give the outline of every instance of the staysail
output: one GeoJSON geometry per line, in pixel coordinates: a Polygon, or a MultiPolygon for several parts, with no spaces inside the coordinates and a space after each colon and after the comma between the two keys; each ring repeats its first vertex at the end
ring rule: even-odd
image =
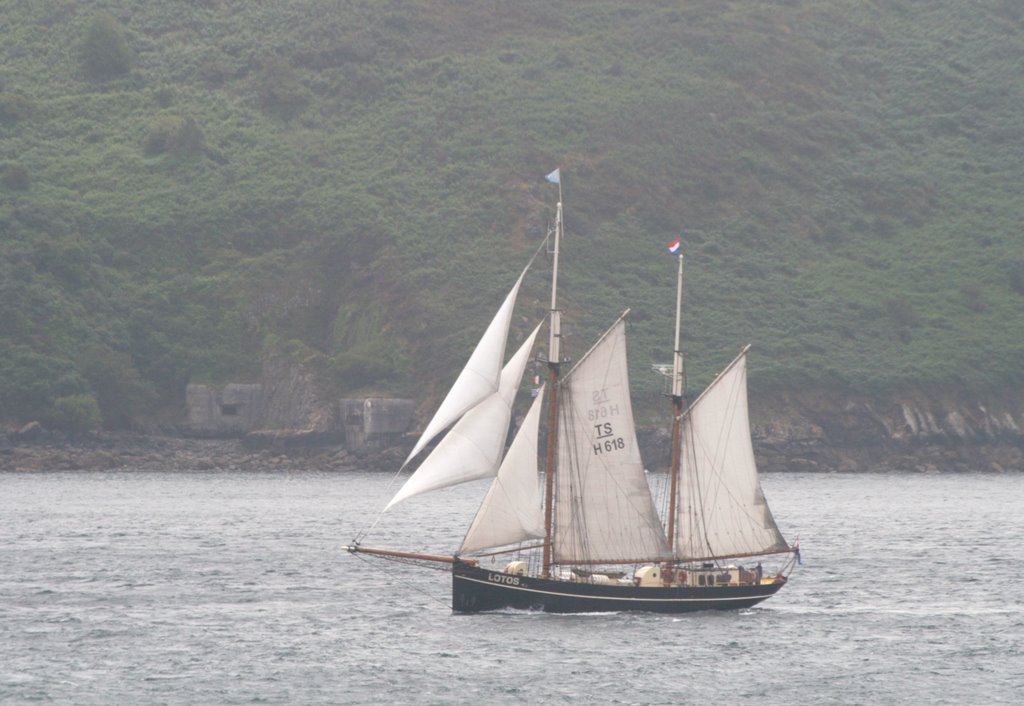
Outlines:
{"type": "Polygon", "coordinates": [[[555,478],[556,493],[554,541],[554,555],[556,563],[606,563],[667,557],[669,553],[664,532],[652,499],[636,440],[629,390],[624,318],[620,318],[562,381],[560,421],[558,439],[558,469],[555,478]]]}
{"type": "Polygon", "coordinates": [[[404,463],[403,467],[442,431],[491,394],[497,391],[512,313],[518,292],[529,265],[521,274],[486,330],[460,374],[404,463]]]}
{"type": "Polygon", "coordinates": [[[460,553],[466,553],[508,545],[544,536],[544,525],[537,464],[539,424],[543,407],[544,388],[541,388],[529,410],[493,481],[463,542],[460,553]]]}
{"type": "Polygon", "coordinates": [[[746,348],[718,377],[690,407],[683,420],[681,465],[677,501],[679,511],[674,544],[677,558],[681,560],[786,551],[788,547],[764,498],[759,481],[751,442],[747,400],[746,348]]]}
{"type": "Polygon", "coordinates": [[[385,510],[410,496],[469,481],[496,475],[508,433],[512,406],[536,337],[540,329],[539,324],[503,369],[497,390],[463,415],[391,500],[385,510]]]}

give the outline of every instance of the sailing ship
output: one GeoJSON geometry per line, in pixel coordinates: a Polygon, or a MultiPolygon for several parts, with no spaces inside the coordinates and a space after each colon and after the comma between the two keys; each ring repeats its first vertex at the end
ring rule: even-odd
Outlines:
{"type": "Polygon", "coordinates": [[[761,490],[750,438],[746,388],[747,347],[689,404],[685,396],[680,330],[684,257],[678,252],[675,343],[670,396],[673,413],[667,508],[658,509],[639,451],[631,406],[626,351],[626,310],[571,369],[561,355],[561,325],[557,297],[559,255],[564,232],[560,171],[546,177],[560,188],[549,245],[553,263],[546,382],[539,390],[507,452],[504,448],[517,390],[541,326],[536,327],[506,364],[502,365],[515,300],[527,270],[522,272],[436,413],[407,458],[404,468],[445,430],[449,430],[391,500],[386,509],[417,494],[476,479],[494,477],[458,551],[450,556],[365,546],[359,535],[347,549],[352,553],[418,563],[451,565],[453,611],[461,613],[513,609],[571,612],[637,611],[671,613],[749,607],[769,598],[783,587],[800,553],[783,538],[761,490]],[[777,564],[766,570],[762,564],[770,558],[777,564]]]}

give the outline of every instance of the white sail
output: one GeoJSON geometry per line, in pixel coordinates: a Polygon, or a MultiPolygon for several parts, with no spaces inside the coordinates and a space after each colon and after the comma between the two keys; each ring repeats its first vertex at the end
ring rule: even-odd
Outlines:
{"type": "Polygon", "coordinates": [[[542,387],[529,410],[493,481],[463,542],[460,554],[512,544],[544,536],[544,526],[542,500],[538,474],[538,431],[543,405],[544,389],[542,387]]]}
{"type": "Polygon", "coordinates": [[[679,559],[730,556],[787,550],[787,545],[763,496],[758,477],[749,430],[746,377],[746,350],[744,350],[695,402],[686,413],[683,422],[682,459],[677,497],[678,517],[674,545],[679,559]]]}
{"type": "Polygon", "coordinates": [[[498,389],[508,332],[516,297],[529,265],[523,271],[486,330],[462,371],[404,463],[403,467],[442,431],[451,425],[464,414],[498,389]]]}
{"type": "Polygon", "coordinates": [[[464,415],[458,421],[390,501],[385,510],[410,496],[469,481],[496,475],[508,432],[513,402],[537,334],[540,329],[539,324],[503,369],[498,389],[464,415]]]}
{"type": "Polygon", "coordinates": [[[667,557],[669,553],[664,531],[655,509],[637,445],[629,392],[624,319],[620,319],[562,381],[561,412],[558,440],[558,468],[555,476],[556,496],[554,543],[554,559],[560,563],[618,561],[667,557]]]}

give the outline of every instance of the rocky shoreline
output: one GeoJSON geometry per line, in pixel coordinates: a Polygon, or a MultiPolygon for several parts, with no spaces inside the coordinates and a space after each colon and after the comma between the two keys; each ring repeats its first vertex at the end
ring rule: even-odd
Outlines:
{"type": "Polygon", "coordinates": [[[353,454],[340,445],[312,444],[305,446],[253,448],[239,438],[217,439],[201,439],[178,436],[117,433],[97,433],[71,437],[49,433],[29,441],[0,438],[0,470],[24,472],[66,470],[184,470],[264,471],[317,470],[344,472],[359,470],[394,470],[405,460],[400,449],[394,448],[370,454],[353,454]]]}
{"type": "MultiPolygon", "coordinates": [[[[958,473],[969,472],[1024,472],[1024,388],[1011,387],[978,395],[956,390],[936,390],[867,396],[822,389],[757,395],[751,398],[750,421],[756,459],[761,471],[958,473]]],[[[101,432],[70,436],[44,429],[37,421],[18,428],[0,426],[0,471],[21,471],[142,469],[260,471],[313,469],[342,472],[357,470],[395,472],[415,442],[415,434],[398,432],[388,438],[396,445],[372,452],[354,450],[380,442],[365,435],[346,448],[345,434],[328,423],[329,409],[317,406],[308,385],[280,371],[270,378],[284,380],[285,395],[278,395],[275,416],[255,431],[234,430],[235,437],[200,438],[197,434],[216,435],[217,430],[173,426],[152,434],[101,432]]],[[[664,426],[637,429],[642,458],[653,472],[668,468],[670,443],[666,420],[664,426]]]]}
{"type": "Polygon", "coordinates": [[[920,443],[830,447],[818,444],[754,444],[759,470],[765,472],[801,471],[808,472],[842,472],[947,473],[992,472],[1024,472],[1024,450],[1015,443],[993,442],[978,444],[953,444],[920,443]]]}
{"type": "MultiPolygon", "coordinates": [[[[272,471],[315,470],[336,472],[367,471],[395,472],[409,450],[405,444],[374,452],[352,453],[341,445],[312,440],[305,443],[253,444],[240,438],[202,439],[179,436],[123,433],[95,433],[73,436],[41,431],[34,435],[0,434],[0,471],[28,472],[74,470],[177,470],[272,471]]],[[[760,470],[767,473],[791,471],[814,472],[906,472],[915,473],[1024,472],[1024,447],[1019,440],[992,440],[970,443],[959,441],[831,444],[819,438],[774,437],[763,430],[755,430],[755,453],[760,470]]],[[[652,470],[662,470],[667,466],[669,439],[663,430],[642,430],[639,436],[642,452],[652,470]]]]}

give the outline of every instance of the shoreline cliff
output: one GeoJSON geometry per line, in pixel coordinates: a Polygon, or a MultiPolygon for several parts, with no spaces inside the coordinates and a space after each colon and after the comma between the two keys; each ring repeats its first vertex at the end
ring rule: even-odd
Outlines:
{"type": "MultiPolygon", "coordinates": [[[[171,470],[276,471],[315,470],[334,472],[368,471],[395,472],[404,460],[407,445],[377,451],[354,453],[337,444],[284,445],[253,449],[241,439],[197,439],[178,436],[117,433],[104,433],[72,438],[49,434],[33,441],[0,441],[0,472],[90,471],[101,470],[171,470]]],[[[967,443],[953,441],[835,446],[819,440],[755,437],[754,449],[759,469],[764,473],[792,472],[845,473],[874,472],[943,473],[988,472],[1024,472],[1024,449],[1019,441],[1001,440],[967,443]]],[[[651,471],[663,471],[667,465],[669,441],[665,430],[640,430],[641,451],[651,471]]]]}
{"type": "MultiPolygon", "coordinates": [[[[840,398],[831,392],[765,395],[752,399],[751,425],[755,454],[760,470],[767,473],[790,471],[821,472],[1024,472],[1024,396],[1009,390],[982,398],[955,393],[891,395],[885,398],[847,395],[840,398]]],[[[310,469],[341,472],[358,470],[392,472],[399,468],[415,439],[412,435],[396,438],[394,444],[375,449],[346,448],[342,438],[314,431],[274,430],[222,438],[199,438],[174,432],[163,433],[96,432],[71,436],[46,430],[34,422],[18,430],[0,431],[0,471],[146,469],[257,471],[310,469]]],[[[668,464],[670,442],[666,426],[638,429],[642,456],[651,471],[663,471],[668,464]]]]}

